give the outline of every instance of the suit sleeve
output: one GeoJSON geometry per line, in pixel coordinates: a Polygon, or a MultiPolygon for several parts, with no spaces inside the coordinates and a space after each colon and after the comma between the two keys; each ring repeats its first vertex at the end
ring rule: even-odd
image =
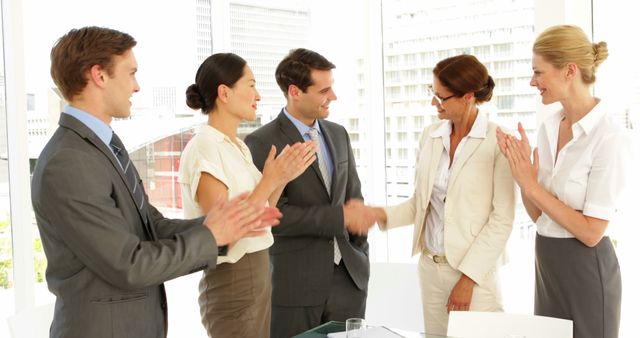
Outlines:
{"type": "MultiPolygon", "coordinates": [[[[328,239],[335,237],[344,235],[345,226],[342,205],[318,204],[313,204],[302,206],[291,204],[287,195],[287,187],[285,187],[277,206],[284,216],[281,220],[280,224],[272,229],[273,235],[291,237],[324,237],[328,239]]],[[[254,163],[259,170],[262,171],[271,145],[265,142],[254,134],[250,134],[245,138],[245,142],[251,151],[254,163]]],[[[354,190],[359,190],[359,181],[355,173],[357,182],[347,187],[347,194],[353,194],[357,197],[361,198],[361,194],[355,194],[354,190]]],[[[349,181],[351,181],[352,169],[349,168],[349,181]]],[[[353,169],[355,172],[355,164],[353,169]]]]}
{"type": "Polygon", "coordinates": [[[414,179],[416,186],[413,195],[407,200],[399,204],[392,206],[383,207],[387,218],[387,222],[381,221],[379,223],[379,228],[384,231],[397,227],[409,225],[414,223],[416,216],[417,209],[416,206],[416,192],[419,187],[421,181],[419,178],[419,170],[424,170],[426,164],[428,167],[429,161],[429,156],[433,156],[433,154],[423,154],[427,157],[422,159],[423,153],[422,151],[428,139],[429,132],[435,125],[431,125],[424,128],[420,138],[418,152],[416,160],[414,179]]]}
{"type": "MultiPolygon", "coordinates": [[[[55,229],[55,235],[90,269],[101,278],[122,289],[136,289],[159,284],[171,279],[200,269],[204,266],[216,267],[217,247],[214,237],[207,228],[183,221],[155,220],[164,238],[157,241],[143,241],[136,234],[135,229],[140,226],[137,220],[126,220],[119,208],[112,179],[113,175],[109,168],[83,152],[75,150],[64,150],[59,152],[49,160],[40,180],[40,195],[47,196],[46,201],[33,206],[47,225],[55,229]]],[[[159,213],[153,208],[153,217],[158,218],[159,213]]]]}
{"type": "Polygon", "coordinates": [[[172,219],[166,218],[154,207],[150,204],[148,204],[149,212],[149,217],[152,225],[153,225],[159,239],[171,239],[176,235],[183,232],[203,227],[205,217],[201,217],[193,219],[172,219]]]}
{"type": "Polygon", "coordinates": [[[471,245],[458,267],[458,269],[477,283],[481,283],[489,270],[495,267],[495,263],[503,252],[512,230],[515,210],[515,187],[513,178],[506,158],[502,154],[496,145],[494,154],[493,188],[492,211],[489,216],[488,220],[471,245]]]}

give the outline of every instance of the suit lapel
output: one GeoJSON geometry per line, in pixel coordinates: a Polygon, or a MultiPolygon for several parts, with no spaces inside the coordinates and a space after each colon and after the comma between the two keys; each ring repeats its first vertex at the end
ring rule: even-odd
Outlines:
{"type": "Polygon", "coordinates": [[[469,137],[466,142],[462,151],[452,169],[451,173],[451,177],[449,183],[449,187],[453,186],[461,170],[469,159],[477,149],[484,139],[480,138],[475,138],[469,137]]]}
{"type": "MultiPolygon", "coordinates": [[[[289,139],[289,143],[306,142],[302,136],[299,131],[295,126],[284,113],[284,109],[278,116],[277,119],[279,123],[279,126],[283,134],[289,139]]],[[[315,173],[318,179],[320,184],[324,187],[324,183],[317,159],[311,166],[312,169],[315,173]]],[[[327,143],[330,151],[333,155],[333,150],[331,146],[327,143]]],[[[322,132],[324,133],[326,129],[321,126],[322,132]]],[[[325,142],[326,142],[329,137],[325,137],[325,142]]],[[[327,195],[330,199],[330,197],[327,191],[327,195]]],[[[324,190],[326,191],[326,187],[324,190]]],[[[333,185],[333,179],[332,182],[333,185]]]]}
{"type": "Polygon", "coordinates": [[[117,159],[109,148],[99,139],[97,135],[82,123],[73,117],[67,114],[61,114],[59,124],[62,126],[75,132],[80,136],[99,150],[111,163],[117,173],[125,184],[131,195],[133,195],[128,185],[126,184],[127,180],[125,175],[117,159]]]}
{"type": "MultiPolygon", "coordinates": [[[[65,128],[72,130],[77,134],[95,147],[109,160],[113,167],[113,168],[123,182],[132,199],[132,203],[135,203],[133,193],[130,188],[125,175],[119,162],[112,152],[97,135],[81,122],[72,116],[65,114],[60,115],[59,125],[65,128]]],[[[151,238],[155,238],[155,234],[150,227],[146,225],[145,218],[148,218],[148,215],[143,215],[141,210],[136,207],[146,232],[151,238]]]]}
{"type": "MultiPolygon", "coordinates": [[[[423,208],[427,208],[430,202],[430,198],[433,188],[435,178],[444,147],[441,137],[437,137],[427,136],[432,138],[431,143],[431,147],[425,147],[423,151],[431,152],[423,156],[430,158],[429,164],[425,163],[429,167],[427,168],[422,167],[418,169],[420,170],[428,169],[428,176],[424,186],[416,187],[422,195],[422,200],[425,204],[423,208]]],[[[418,236],[415,238],[423,238],[423,234],[425,230],[426,211],[420,226],[418,236]]],[[[414,243],[414,250],[415,252],[416,246],[422,250],[423,246],[422,240],[417,240],[419,241],[414,243]]]]}

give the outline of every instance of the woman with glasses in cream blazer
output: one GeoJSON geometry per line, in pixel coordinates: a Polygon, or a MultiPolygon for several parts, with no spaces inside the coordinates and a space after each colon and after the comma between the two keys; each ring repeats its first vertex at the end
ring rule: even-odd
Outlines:
{"type": "Polygon", "coordinates": [[[496,139],[496,124],[490,122],[477,106],[491,99],[494,82],[484,66],[473,55],[461,55],[441,60],[434,69],[432,105],[437,108],[440,121],[426,127],[421,138],[416,168],[415,193],[410,199],[399,205],[375,209],[380,229],[385,230],[414,223],[414,230],[412,254],[421,254],[418,270],[422,297],[425,331],[429,334],[446,335],[449,311],[502,311],[502,303],[496,272],[497,266],[511,232],[515,209],[514,184],[507,161],[500,151],[496,139]]]}

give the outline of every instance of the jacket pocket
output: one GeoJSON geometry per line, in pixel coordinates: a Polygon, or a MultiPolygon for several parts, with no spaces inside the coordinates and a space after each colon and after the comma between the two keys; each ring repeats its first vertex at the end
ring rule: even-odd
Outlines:
{"type": "Polygon", "coordinates": [[[146,299],[148,295],[146,292],[139,292],[135,293],[131,293],[116,295],[112,295],[100,297],[95,297],[90,300],[93,303],[113,304],[120,303],[137,301],[146,299]]]}

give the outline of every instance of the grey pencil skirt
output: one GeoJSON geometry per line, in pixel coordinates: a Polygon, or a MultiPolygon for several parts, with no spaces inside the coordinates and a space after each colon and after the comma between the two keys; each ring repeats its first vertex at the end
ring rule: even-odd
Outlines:
{"type": "Polygon", "coordinates": [[[536,273],[534,313],[540,315],[573,320],[575,338],[618,338],[621,306],[621,275],[617,257],[609,236],[605,237],[592,249],[574,238],[555,238],[545,237],[537,234],[535,247],[536,259],[535,268],[536,273]]]}

